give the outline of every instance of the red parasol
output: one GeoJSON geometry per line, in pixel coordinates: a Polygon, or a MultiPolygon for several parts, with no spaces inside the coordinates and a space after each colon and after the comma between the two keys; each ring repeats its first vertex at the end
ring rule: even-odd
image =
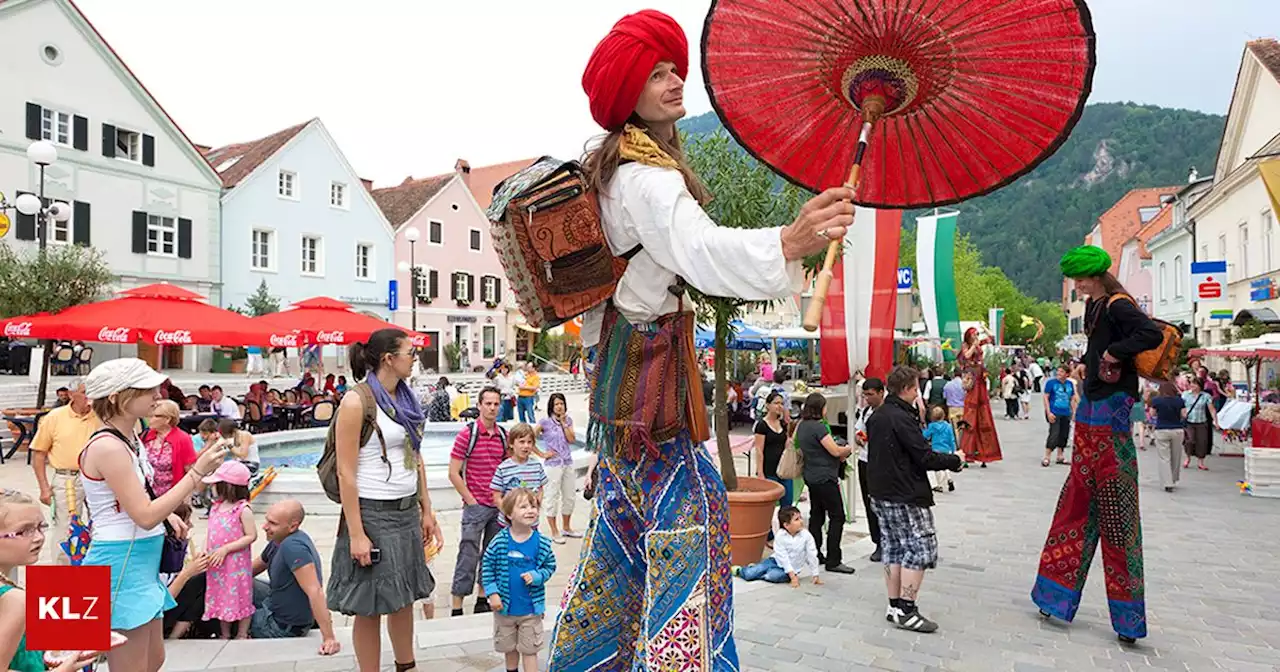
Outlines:
{"type": "Polygon", "coordinates": [[[293,304],[283,311],[254,318],[255,322],[276,330],[297,332],[306,343],[343,345],[366,341],[373,332],[387,328],[398,328],[410,335],[412,344],[416,347],[425,347],[429,345],[428,336],[356,311],[349,304],[326,297],[316,297],[293,304]]]}
{"type": "Polygon", "coordinates": [[[5,336],[40,338],[126,344],[140,341],[164,346],[261,344],[291,341],[289,345],[296,345],[296,335],[278,333],[240,314],[204,303],[203,296],[178,287],[161,283],[123,291],[118,298],[94,303],[74,306],[57,313],[15,317],[0,322],[0,329],[5,336]]]}
{"type": "MultiPolygon", "coordinates": [[[[702,35],[703,71],[712,104],[727,129],[747,151],[790,181],[815,192],[844,183],[855,188],[855,202],[870,207],[900,209],[943,206],[999,189],[1031,170],[1058,148],[1081,115],[1090,90],[1095,63],[1094,36],[1089,10],[1081,0],[713,0],[702,35]]],[[[833,241],[804,325],[816,329],[837,246],[833,241]]]]}

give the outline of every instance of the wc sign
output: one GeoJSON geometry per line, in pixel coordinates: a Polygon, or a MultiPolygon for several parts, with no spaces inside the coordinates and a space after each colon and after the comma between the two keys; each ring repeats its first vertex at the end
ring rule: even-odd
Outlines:
{"type": "Polygon", "coordinates": [[[910,293],[913,283],[913,273],[911,267],[900,267],[897,272],[897,291],[900,293],[910,293]]]}
{"type": "Polygon", "coordinates": [[[1195,292],[1196,301],[1208,303],[1221,301],[1225,300],[1225,286],[1227,279],[1227,261],[1203,261],[1191,263],[1191,284],[1195,292]]]}

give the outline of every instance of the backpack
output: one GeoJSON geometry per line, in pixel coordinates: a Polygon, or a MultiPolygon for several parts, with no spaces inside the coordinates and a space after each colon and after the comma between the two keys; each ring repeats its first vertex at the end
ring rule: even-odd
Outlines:
{"type": "MultiPolygon", "coordinates": [[[[337,465],[336,432],[339,417],[335,414],[330,423],[322,455],[317,465],[317,473],[325,494],[332,502],[341,503],[337,465]]],[[[390,467],[385,439],[377,422],[377,405],[369,386],[362,382],[350,389],[359,396],[362,404],[363,414],[358,446],[365,446],[375,432],[381,445],[382,461],[390,467]]]]}
{"type": "Polygon", "coordinates": [[[610,298],[630,259],[642,248],[638,245],[619,257],[613,254],[605,237],[596,193],[590,187],[580,164],[545,156],[501,182],[494,189],[493,200],[486,214],[491,223],[491,237],[519,308],[531,327],[545,329],[567,322],[610,298]]]}
{"type": "MultiPolygon", "coordinates": [[[[1182,330],[1169,322],[1155,318],[1150,318],[1161,331],[1162,339],[1157,346],[1139,353],[1135,356],[1133,362],[1138,375],[1149,380],[1172,380],[1177,359],[1181,351],[1183,335],[1182,330]]],[[[1129,294],[1119,293],[1111,296],[1107,303],[1108,313],[1112,303],[1123,298],[1138,306],[1129,294]]]]}
{"type": "MultiPolygon", "coordinates": [[[[461,476],[465,483],[467,466],[478,440],[478,433],[475,429],[479,419],[468,423],[469,437],[468,445],[463,457],[460,472],[461,476]]],[[[508,452],[507,434],[505,429],[499,424],[495,423],[503,449],[504,459],[508,452]]]]}

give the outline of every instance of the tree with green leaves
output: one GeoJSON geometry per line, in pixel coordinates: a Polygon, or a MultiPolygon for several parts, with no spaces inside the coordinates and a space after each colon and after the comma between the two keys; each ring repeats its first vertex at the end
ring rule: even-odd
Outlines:
{"type": "MultiPolygon", "coordinates": [[[[90,248],[73,245],[55,245],[43,250],[18,252],[6,244],[0,244],[0,313],[8,317],[46,312],[54,313],[76,305],[94,302],[106,297],[115,278],[99,252],[90,248]]],[[[45,404],[52,341],[46,339],[36,404],[41,407],[45,404]]]]}
{"type": "Polygon", "coordinates": [[[263,315],[274,313],[280,311],[280,301],[278,297],[272,296],[269,292],[265,279],[263,279],[254,294],[249,297],[246,301],[246,305],[249,315],[253,317],[259,317],[263,315]]]}
{"type": "MultiPolygon", "coordinates": [[[[779,227],[792,223],[811,194],[781,180],[767,167],[742,152],[726,133],[722,132],[685,139],[685,152],[691,166],[713,195],[713,200],[703,207],[711,218],[722,227],[748,229],[779,227]]],[[[699,322],[714,325],[715,380],[714,409],[716,441],[722,476],[729,491],[736,490],[738,485],[728,434],[726,357],[726,345],[730,336],[730,323],[754,307],[769,307],[773,302],[754,302],[736,298],[707,296],[690,287],[690,294],[696,303],[699,322]]]]}

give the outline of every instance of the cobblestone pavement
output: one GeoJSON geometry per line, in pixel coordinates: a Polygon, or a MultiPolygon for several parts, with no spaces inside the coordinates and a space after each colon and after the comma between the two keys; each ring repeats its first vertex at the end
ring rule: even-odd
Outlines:
{"type": "Polygon", "coordinates": [[[1081,608],[1073,624],[1042,620],[1029,597],[1041,547],[1068,467],[1039,465],[1046,428],[1038,399],[1029,421],[997,421],[1005,460],[986,469],[969,469],[956,477],[957,491],[937,495],[936,516],[941,556],[939,569],[928,573],[919,600],[922,613],[940,623],[938,633],[923,635],[897,630],[886,623],[882,572],[865,558],[870,546],[852,563],[859,571],[852,577],[830,576],[825,586],[771,586],[742,595],[736,606],[736,632],[744,670],[975,670],[1166,670],[1263,672],[1280,668],[1280,500],[1242,496],[1236,484],[1244,471],[1241,457],[1210,457],[1208,472],[1190,470],[1173,494],[1162,491],[1155,472],[1155,449],[1139,452],[1149,636],[1133,647],[1118,644],[1108,618],[1100,552],[1095,558],[1081,608]]]}

